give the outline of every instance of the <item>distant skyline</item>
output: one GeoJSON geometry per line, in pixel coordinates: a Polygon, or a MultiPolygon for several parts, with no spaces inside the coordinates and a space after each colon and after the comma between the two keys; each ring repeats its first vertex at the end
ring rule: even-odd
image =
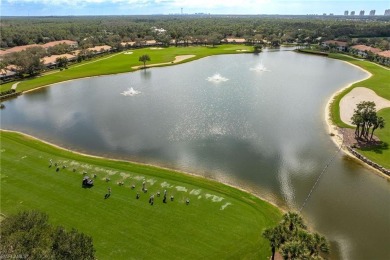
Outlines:
{"type": "Polygon", "coordinates": [[[332,13],[335,15],[343,15],[345,10],[354,11],[359,14],[360,10],[365,10],[366,15],[372,10],[376,10],[376,15],[383,15],[386,9],[390,9],[390,0],[371,1],[363,0],[292,0],[1,0],[1,16],[51,16],[74,15],[140,15],[163,14],[180,14],[183,7],[183,14],[205,13],[216,14],[267,14],[298,15],[332,13]]]}

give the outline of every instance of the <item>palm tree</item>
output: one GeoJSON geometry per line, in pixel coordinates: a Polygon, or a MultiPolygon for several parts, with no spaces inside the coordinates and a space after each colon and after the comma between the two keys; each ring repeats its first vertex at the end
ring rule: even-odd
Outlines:
{"type": "Polygon", "coordinates": [[[279,249],[282,244],[284,243],[285,239],[285,238],[283,235],[283,231],[280,225],[273,228],[269,228],[264,231],[262,235],[263,235],[263,237],[269,240],[272,252],[272,260],[274,260],[276,249],[279,249]]]}
{"type": "Polygon", "coordinates": [[[288,232],[293,233],[295,233],[299,228],[302,229],[306,229],[306,225],[305,225],[301,216],[297,213],[291,212],[287,212],[283,217],[282,221],[282,225],[288,229],[288,232]]]}
{"type": "Polygon", "coordinates": [[[321,236],[317,233],[313,234],[306,230],[306,226],[303,221],[303,218],[298,214],[293,212],[289,212],[284,214],[281,221],[278,226],[264,230],[262,236],[269,240],[272,252],[272,259],[274,259],[276,250],[278,250],[282,255],[284,259],[322,259],[320,253],[329,253],[329,245],[325,237],[321,236]]]}
{"type": "Polygon", "coordinates": [[[372,141],[374,131],[378,128],[383,129],[385,125],[385,121],[383,117],[375,117],[375,119],[373,121],[373,128],[371,134],[370,140],[372,141]]]}
{"type": "MultiPolygon", "coordinates": [[[[355,111],[355,112],[351,118],[351,120],[352,124],[356,125],[355,133],[355,137],[359,137],[360,130],[360,126],[364,127],[363,126],[363,119],[360,113],[355,111]]],[[[362,130],[363,132],[363,129],[362,130]]]]}
{"type": "Polygon", "coordinates": [[[312,243],[310,243],[311,247],[309,248],[310,252],[310,256],[313,257],[313,256],[318,257],[320,253],[329,253],[330,251],[329,244],[325,237],[318,234],[319,233],[314,233],[314,235],[312,235],[312,243]]]}
{"type": "Polygon", "coordinates": [[[146,62],[151,60],[148,54],[145,54],[139,57],[139,61],[143,62],[144,66],[144,70],[146,67],[146,62]]]}
{"type": "Polygon", "coordinates": [[[300,241],[294,240],[295,241],[288,242],[283,245],[281,249],[281,253],[284,259],[306,259],[307,252],[305,248],[300,241]]]}

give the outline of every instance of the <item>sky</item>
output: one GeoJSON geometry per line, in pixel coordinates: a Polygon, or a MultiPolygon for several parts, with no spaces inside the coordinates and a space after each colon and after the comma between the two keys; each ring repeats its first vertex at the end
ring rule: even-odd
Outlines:
{"type": "Polygon", "coordinates": [[[390,0],[282,0],[0,0],[0,16],[46,16],[69,15],[140,15],[163,14],[180,14],[183,7],[183,14],[205,13],[216,14],[285,14],[298,15],[332,13],[336,15],[342,15],[345,10],[354,11],[358,14],[360,10],[365,10],[366,15],[371,10],[376,10],[376,15],[383,15],[385,10],[390,8],[390,0]]]}

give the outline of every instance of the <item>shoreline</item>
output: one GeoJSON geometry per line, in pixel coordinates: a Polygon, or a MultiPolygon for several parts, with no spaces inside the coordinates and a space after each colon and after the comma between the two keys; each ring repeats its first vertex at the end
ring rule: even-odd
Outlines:
{"type": "MultiPolygon", "coordinates": [[[[99,75],[83,77],[79,78],[75,78],[50,84],[41,86],[39,87],[23,91],[21,91],[22,94],[31,92],[35,91],[52,86],[76,80],[89,79],[89,78],[102,77],[106,76],[117,75],[127,73],[131,73],[142,70],[143,68],[142,64],[141,66],[140,66],[136,68],[132,67],[133,70],[131,71],[123,72],[108,74],[99,75]]],[[[182,61],[175,62],[171,62],[164,64],[170,66],[174,65],[178,65],[185,60],[180,60],[182,61]]],[[[148,68],[153,68],[162,67],[161,64],[151,64],[146,67],[148,68]]],[[[19,83],[22,82],[21,80],[19,83]]],[[[195,54],[194,57],[196,57],[195,54]]]]}
{"type": "Polygon", "coordinates": [[[176,173],[190,176],[195,178],[199,178],[211,181],[214,181],[227,186],[231,188],[236,189],[251,195],[273,206],[279,210],[283,213],[285,213],[289,210],[283,206],[277,204],[243,187],[234,185],[222,180],[213,179],[208,177],[189,172],[170,168],[165,167],[152,164],[145,163],[122,159],[110,158],[105,157],[76,151],[63,147],[28,134],[18,131],[2,129],[0,127],[0,132],[16,133],[28,138],[38,141],[58,149],[82,156],[87,157],[104,160],[115,162],[121,162],[148,167],[155,167],[153,168],[169,171],[176,173]]]}
{"type": "Polygon", "coordinates": [[[351,63],[346,61],[340,60],[346,63],[359,69],[367,73],[368,75],[366,78],[353,82],[343,87],[334,93],[328,100],[325,107],[325,111],[324,115],[326,124],[328,128],[328,134],[334,134],[334,136],[330,136],[330,138],[334,143],[337,147],[341,147],[342,152],[346,155],[355,160],[361,163],[365,167],[373,171],[377,175],[385,179],[390,180],[390,176],[389,176],[365,162],[361,160],[351,153],[346,147],[343,143],[343,134],[342,130],[338,126],[334,124],[330,117],[330,106],[334,101],[335,97],[345,90],[349,88],[353,85],[357,83],[371,78],[373,74],[357,65],[351,63]]]}

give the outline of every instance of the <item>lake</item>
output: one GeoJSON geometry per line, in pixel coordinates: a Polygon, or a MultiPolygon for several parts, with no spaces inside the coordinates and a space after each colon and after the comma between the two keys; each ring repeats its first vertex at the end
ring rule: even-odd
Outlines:
{"type": "MultiPolygon", "coordinates": [[[[149,69],[145,71],[69,81],[23,95],[15,99],[5,102],[6,108],[1,111],[1,127],[27,133],[67,148],[92,154],[149,163],[194,173],[244,188],[286,209],[298,210],[329,160],[334,156],[338,149],[330,139],[324,118],[325,104],[334,92],[350,83],[367,77],[365,72],[343,62],[322,57],[300,54],[282,49],[278,51],[266,51],[259,54],[243,54],[214,56],[176,66],[149,69]]],[[[378,176],[358,162],[342,154],[338,153],[313,192],[302,213],[312,227],[326,236],[332,243],[332,259],[390,259],[390,195],[389,182],[378,176]]]]}

